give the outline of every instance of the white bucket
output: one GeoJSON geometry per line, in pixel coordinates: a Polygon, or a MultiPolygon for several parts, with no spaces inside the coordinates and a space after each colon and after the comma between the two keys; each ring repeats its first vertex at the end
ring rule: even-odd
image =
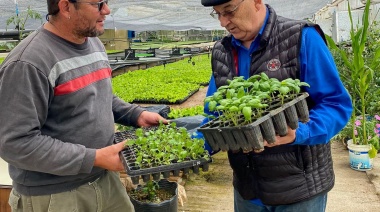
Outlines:
{"type": "Polygon", "coordinates": [[[373,159],[370,158],[368,153],[371,148],[370,145],[356,145],[352,144],[352,139],[347,142],[349,151],[349,155],[350,167],[355,170],[361,171],[365,171],[370,170],[373,168],[373,159]]]}

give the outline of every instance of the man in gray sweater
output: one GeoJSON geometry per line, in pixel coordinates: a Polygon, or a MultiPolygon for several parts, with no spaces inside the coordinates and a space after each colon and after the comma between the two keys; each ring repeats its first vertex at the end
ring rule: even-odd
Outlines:
{"type": "Polygon", "coordinates": [[[47,0],[48,10],[47,22],[21,42],[8,56],[0,67],[0,149],[0,156],[9,163],[9,174],[13,181],[13,187],[9,202],[13,211],[135,211],[119,179],[118,172],[124,169],[118,155],[123,148],[123,143],[113,145],[114,123],[135,126],[146,126],[157,125],[159,121],[168,122],[158,114],[146,111],[136,105],[126,103],[112,94],[111,79],[111,70],[103,44],[97,37],[104,32],[104,20],[110,12],[107,0],[47,0]]]}

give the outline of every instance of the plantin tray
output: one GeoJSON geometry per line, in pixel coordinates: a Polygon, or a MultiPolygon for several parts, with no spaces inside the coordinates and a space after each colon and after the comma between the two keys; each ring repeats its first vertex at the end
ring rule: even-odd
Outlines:
{"type": "MultiPolygon", "coordinates": [[[[146,168],[141,168],[133,163],[136,161],[136,156],[135,152],[136,150],[133,146],[128,146],[119,153],[119,155],[124,166],[126,172],[131,178],[133,184],[138,184],[141,176],[144,182],[149,181],[152,175],[153,180],[157,181],[161,179],[161,174],[164,179],[169,178],[171,173],[175,176],[179,176],[181,170],[184,174],[188,174],[191,169],[193,173],[198,174],[200,168],[204,171],[208,171],[209,163],[212,162],[212,157],[208,160],[203,158],[196,160],[190,160],[182,162],[173,163],[168,165],[163,165],[154,167],[146,168]]],[[[123,141],[127,139],[135,139],[134,131],[124,131],[122,132],[116,132],[114,135],[114,143],[118,143],[123,141]]]]}
{"type": "MultiPolygon", "coordinates": [[[[309,120],[309,113],[306,101],[309,93],[301,93],[298,97],[282,105],[272,109],[252,123],[242,126],[233,126],[232,122],[221,121],[219,117],[207,123],[199,128],[198,131],[202,132],[205,138],[205,139],[214,151],[218,151],[220,149],[224,151],[233,150],[231,151],[236,151],[240,149],[247,151],[253,150],[260,150],[264,149],[264,139],[269,143],[274,143],[276,134],[283,136],[287,135],[288,126],[293,129],[298,128],[298,120],[304,123],[309,120]]],[[[239,116],[240,123],[244,122],[244,115],[239,116]]]]}

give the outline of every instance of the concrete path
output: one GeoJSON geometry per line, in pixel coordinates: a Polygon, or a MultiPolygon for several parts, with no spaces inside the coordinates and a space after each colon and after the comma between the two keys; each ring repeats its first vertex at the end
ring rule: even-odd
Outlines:
{"type": "Polygon", "coordinates": [[[328,194],[327,212],[357,212],[380,211],[380,156],[378,155],[374,160],[374,167],[371,171],[363,172],[352,170],[349,166],[349,161],[348,150],[346,150],[343,144],[336,142],[332,143],[332,149],[335,173],[336,177],[335,185],[331,192],[328,194]]]}
{"type": "Polygon", "coordinates": [[[9,53],[0,53],[0,58],[5,58],[8,54],[9,53]]]}

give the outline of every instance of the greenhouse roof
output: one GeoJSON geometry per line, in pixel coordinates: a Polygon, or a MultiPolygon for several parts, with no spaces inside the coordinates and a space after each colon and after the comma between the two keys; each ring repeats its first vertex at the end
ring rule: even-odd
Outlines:
{"type": "MultiPolygon", "coordinates": [[[[112,14],[107,17],[105,27],[108,28],[124,29],[136,31],[179,30],[197,29],[206,30],[223,29],[220,25],[218,21],[208,16],[212,9],[209,7],[203,7],[200,0],[132,0],[109,0],[109,5],[112,14]]],[[[314,13],[332,1],[330,0],[264,0],[265,4],[270,4],[276,11],[279,15],[290,18],[299,19],[311,18],[314,13]]],[[[26,11],[28,5],[32,9],[39,12],[44,18],[47,12],[46,0],[17,0],[20,14],[26,11]]],[[[6,29],[6,20],[13,15],[15,15],[15,0],[0,0],[0,29],[6,29]]],[[[26,29],[34,29],[41,25],[41,21],[28,20],[26,24],[26,29]]]]}

